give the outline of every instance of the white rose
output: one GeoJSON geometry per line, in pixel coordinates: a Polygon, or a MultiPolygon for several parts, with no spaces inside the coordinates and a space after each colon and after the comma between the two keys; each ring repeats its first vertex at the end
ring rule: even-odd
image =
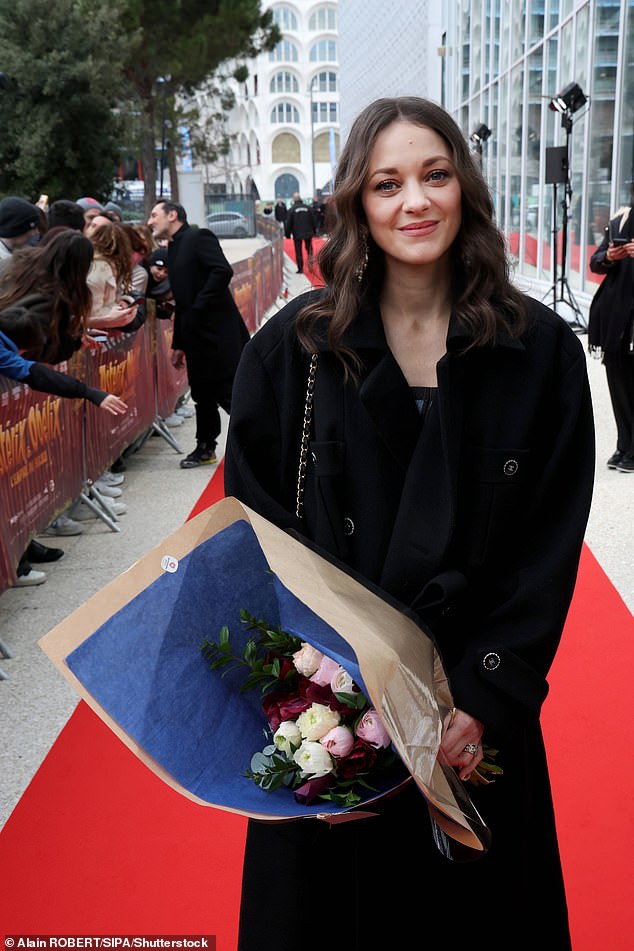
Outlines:
{"type": "Polygon", "coordinates": [[[317,741],[328,732],[340,723],[340,716],[338,712],[331,710],[328,706],[317,703],[313,703],[310,708],[300,715],[297,720],[297,726],[301,733],[302,738],[309,741],[317,741]]]}
{"type": "Polygon", "coordinates": [[[311,677],[318,669],[324,655],[307,643],[303,642],[301,649],[293,654],[293,663],[297,671],[302,675],[306,677],[311,677]]]}
{"type": "Polygon", "coordinates": [[[332,758],[325,748],[320,743],[305,740],[294,754],[293,758],[301,770],[302,778],[309,776],[318,777],[326,775],[332,771],[334,766],[332,758]]]}
{"type": "Polygon", "coordinates": [[[331,689],[335,694],[340,693],[350,694],[353,693],[357,693],[358,691],[350,674],[343,668],[339,666],[337,671],[333,676],[330,683],[331,689]]]}
{"type": "Polygon", "coordinates": [[[301,735],[296,723],[293,721],[290,720],[282,722],[274,734],[273,740],[276,747],[290,757],[301,744],[301,735]]]}

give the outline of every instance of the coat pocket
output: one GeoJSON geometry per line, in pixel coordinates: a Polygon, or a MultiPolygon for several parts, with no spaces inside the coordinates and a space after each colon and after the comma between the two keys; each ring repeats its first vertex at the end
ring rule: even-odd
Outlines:
{"type": "Polygon", "coordinates": [[[462,518],[467,529],[467,546],[468,560],[473,564],[479,565],[491,556],[503,560],[506,548],[515,540],[522,521],[527,492],[530,481],[530,449],[488,449],[484,447],[470,447],[464,457],[461,473],[461,498],[462,518]]]}

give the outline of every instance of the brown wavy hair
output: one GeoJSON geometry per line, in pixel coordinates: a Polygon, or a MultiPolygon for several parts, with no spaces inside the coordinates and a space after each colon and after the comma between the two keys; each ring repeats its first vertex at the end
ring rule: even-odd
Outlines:
{"type": "Polygon", "coordinates": [[[328,239],[319,255],[319,266],[327,287],[321,298],[302,309],[297,320],[298,338],[307,351],[314,350],[325,323],[329,345],[349,369],[358,365],[358,358],[344,346],[343,339],[346,330],[354,319],[365,291],[379,291],[384,276],[384,254],[368,234],[362,196],[369,169],[371,150],[378,135],[394,122],[406,121],[431,129],[445,140],[451,152],[462,195],[462,225],[451,249],[451,286],[453,310],[472,336],[472,347],[493,344],[502,326],[517,337],[527,328],[528,316],[523,296],[511,285],[509,264],[503,237],[494,223],[494,209],[489,189],[460,129],[451,116],[440,105],[418,97],[381,98],[365,108],[354,122],[339,161],[331,204],[333,213],[328,239]]]}
{"type": "Polygon", "coordinates": [[[126,226],[116,222],[100,225],[89,236],[94,248],[95,258],[105,259],[111,265],[119,290],[130,290],[132,278],[132,244],[126,226]]]}
{"type": "Polygon", "coordinates": [[[93,258],[93,248],[89,239],[76,230],[61,227],[49,230],[36,246],[17,249],[12,255],[0,285],[0,310],[5,310],[24,298],[39,295],[50,299],[50,322],[46,328],[47,344],[46,354],[54,354],[62,336],[79,341],[84,332],[92,307],[92,295],[87,283],[87,277],[93,258]]]}

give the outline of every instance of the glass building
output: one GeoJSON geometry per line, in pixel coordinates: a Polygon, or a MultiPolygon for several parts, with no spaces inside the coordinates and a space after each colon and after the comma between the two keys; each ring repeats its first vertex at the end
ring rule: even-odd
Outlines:
{"type": "Polygon", "coordinates": [[[499,225],[507,236],[519,283],[543,290],[545,303],[562,302],[556,309],[565,317],[568,300],[584,308],[589,302],[599,279],[588,270],[588,259],[602,238],[609,218],[623,205],[629,205],[634,173],[634,70],[634,0],[457,0],[445,4],[446,19],[442,45],[442,101],[469,136],[482,125],[489,136],[474,147],[492,189],[499,225]],[[573,108],[561,113],[554,106],[559,93],[581,91],[573,108]],[[555,285],[555,263],[559,282],[555,285]]]}

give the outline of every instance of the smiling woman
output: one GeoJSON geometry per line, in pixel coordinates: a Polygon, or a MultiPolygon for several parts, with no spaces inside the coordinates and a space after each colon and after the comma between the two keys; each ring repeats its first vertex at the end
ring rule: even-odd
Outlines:
{"type": "Polygon", "coordinates": [[[504,240],[495,225],[489,190],[458,126],[440,106],[421,98],[382,99],[368,106],[354,122],[338,165],[333,200],[336,213],[318,262],[327,287],[295,299],[260,329],[244,350],[235,380],[225,463],[225,490],[279,526],[300,533],[321,551],[383,591],[433,631],[456,707],[445,721],[438,760],[457,782],[466,781],[481,761],[484,745],[497,747],[503,773],[494,786],[474,789],[473,800],[491,831],[493,846],[478,862],[457,866],[433,835],[420,794],[412,786],[378,803],[375,817],[329,827],[315,819],[289,826],[249,825],[244,874],[239,951],[292,951],[301,932],[303,951],[316,951],[340,933],[353,948],[462,947],[491,909],[486,946],[497,951],[526,951],[543,945],[562,951],[570,949],[566,906],[539,715],[574,584],[592,492],[594,440],[584,349],[570,327],[543,305],[520,294],[511,284],[504,240]],[[305,934],[305,895],[322,894],[324,869],[344,855],[344,901],[329,902],[327,915],[305,934]],[[268,933],[271,879],[285,903],[281,923],[268,933]],[[383,929],[367,903],[368,881],[379,875],[383,929]]]}

